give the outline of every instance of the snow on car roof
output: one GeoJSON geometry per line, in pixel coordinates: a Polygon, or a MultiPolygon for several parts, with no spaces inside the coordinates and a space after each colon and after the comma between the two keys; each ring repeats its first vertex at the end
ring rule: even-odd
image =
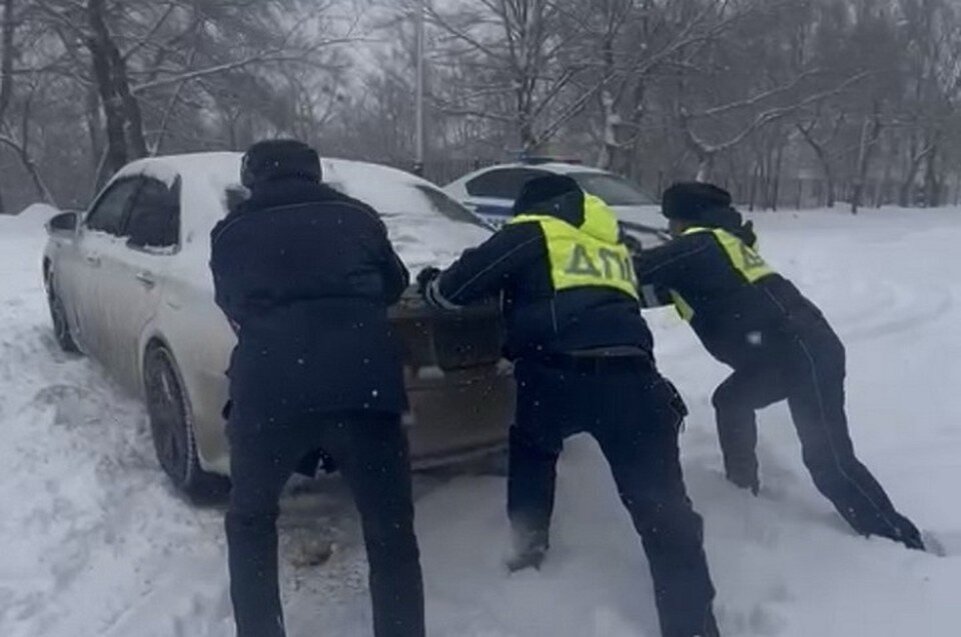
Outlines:
{"type": "MultiPolygon", "coordinates": [[[[446,266],[464,250],[485,240],[491,234],[488,229],[475,223],[469,213],[430,182],[400,170],[377,164],[343,159],[323,158],[324,182],[373,207],[380,212],[389,230],[390,237],[403,261],[413,272],[427,266],[446,266]]],[[[117,174],[114,179],[143,174],[171,185],[180,176],[183,201],[189,202],[193,214],[200,217],[196,234],[205,235],[226,213],[226,190],[240,187],[240,167],[242,154],[235,152],[214,152],[147,158],[132,162],[117,174]]]]}

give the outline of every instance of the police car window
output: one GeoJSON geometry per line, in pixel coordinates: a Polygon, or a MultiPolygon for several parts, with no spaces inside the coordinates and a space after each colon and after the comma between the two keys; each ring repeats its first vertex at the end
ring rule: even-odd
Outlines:
{"type": "Polygon", "coordinates": [[[86,218],[84,224],[88,230],[103,232],[120,237],[128,206],[138,187],[138,179],[125,179],[114,184],[102,195],[86,218]]]}
{"type": "Polygon", "coordinates": [[[131,207],[125,235],[130,237],[130,244],[135,247],[148,248],[162,248],[175,247],[179,242],[180,218],[179,191],[179,179],[172,187],[155,179],[145,178],[140,181],[140,186],[135,195],[131,207]]]}
{"type": "Polygon", "coordinates": [[[439,190],[430,187],[422,184],[418,184],[414,187],[423,194],[434,211],[454,221],[476,225],[480,227],[486,227],[483,223],[478,220],[470,211],[439,190]]]}
{"type": "Polygon", "coordinates": [[[514,200],[518,197],[523,186],[527,181],[535,177],[549,174],[543,171],[524,168],[511,168],[509,169],[496,169],[485,173],[467,182],[466,188],[470,196],[498,198],[510,200],[514,200]]]}
{"type": "Polygon", "coordinates": [[[646,205],[656,205],[656,201],[629,181],[618,176],[604,173],[577,173],[571,175],[585,191],[598,197],[610,205],[615,206],[646,205]]]}

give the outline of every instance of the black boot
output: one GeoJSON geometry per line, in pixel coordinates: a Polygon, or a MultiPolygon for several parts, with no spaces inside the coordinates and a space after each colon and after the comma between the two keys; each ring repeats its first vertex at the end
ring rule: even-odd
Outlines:
{"type": "Polygon", "coordinates": [[[525,532],[515,531],[512,554],[505,564],[511,573],[531,568],[539,570],[549,547],[548,533],[544,531],[525,532]]]}
{"type": "Polygon", "coordinates": [[[893,537],[894,540],[901,543],[910,549],[923,551],[927,550],[921,533],[914,524],[901,515],[903,522],[898,526],[897,533],[897,537],[893,537]]]}
{"type": "Polygon", "coordinates": [[[693,637],[720,637],[720,632],[717,625],[713,610],[709,610],[705,620],[705,624],[703,632],[693,637]]]}
{"type": "Polygon", "coordinates": [[[750,490],[754,496],[758,496],[760,487],[759,480],[756,471],[752,474],[748,472],[741,473],[728,470],[726,474],[727,480],[739,488],[743,489],[750,490]]]}

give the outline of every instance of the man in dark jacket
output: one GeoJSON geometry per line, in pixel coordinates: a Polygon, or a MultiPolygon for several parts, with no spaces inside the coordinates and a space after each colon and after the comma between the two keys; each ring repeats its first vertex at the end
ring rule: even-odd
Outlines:
{"type": "Polygon", "coordinates": [[[251,195],[213,229],[211,262],[217,302],[239,335],[229,369],[231,408],[229,419],[232,489],[226,521],[232,598],[239,637],[275,637],[284,635],[278,580],[276,521],[281,490],[302,457],[320,448],[337,464],[351,489],[360,514],[369,562],[375,636],[380,637],[420,637],[424,635],[423,596],[418,548],[413,528],[413,510],[407,441],[399,419],[406,406],[401,357],[391,334],[387,311],[408,285],[408,273],[389,243],[386,228],[373,209],[322,184],[317,152],[297,141],[278,140],[256,143],[243,157],[242,180],[251,195]]]}
{"type": "Polygon", "coordinates": [[[743,224],[726,191],[710,184],[680,183],[665,191],[662,205],[675,239],[666,245],[637,254],[634,261],[646,306],[673,302],[711,354],[735,370],[716,390],[713,400],[727,477],[737,486],[759,492],[755,411],[786,398],[802,445],[804,461],[817,487],[859,534],[884,536],[916,549],[924,548],[918,528],[896,511],[881,486],[855,455],[844,410],[845,348],[818,308],[800,293],[792,283],[771,269],[756,251],[756,238],[750,224],[743,224]]]}
{"type": "Polygon", "coordinates": [[[553,508],[556,464],[565,439],[582,431],[595,437],[610,465],[620,495],[642,539],[653,577],[662,632],[665,637],[713,637],[718,634],[711,607],[714,593],[703,550],[701,520],[686,495],[678,453],[678,433],[686,409],[671,384],[658,373],[652,357],[652,337],[639,312],[636,286],[628,251],[620,241],[617,219],[603,202],[586,194],[568,177],[548,176],[529,181],[515,204],[513,220],[481,246],[468,251],[444,273],[428,270],[419,277],[426,299],[435,306],[451,310],[502,293],[507,335],[506,355],[513,360],[519,395],[515,422],[510,433],[508,513],[515,539],[515,553],[508,565],[511,570],[539,566],[547,551],[549,526],[553,508]]]}

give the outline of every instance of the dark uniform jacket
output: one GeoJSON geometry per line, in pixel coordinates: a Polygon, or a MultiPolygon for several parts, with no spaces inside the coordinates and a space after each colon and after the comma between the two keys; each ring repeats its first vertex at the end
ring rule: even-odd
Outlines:
{"type": "MultiPolygon", "coordinates": [[[[627,293],[609,287],[587,286],[556,290],[552,278],[547,236],[541,224],[532,221],[520,223],[516,221],[505,226],[483,244],[464,253],[435,283],[442,306],[462,306],[503,292],[503,308],[507,332],[505,355],[512,359],[621,346],[634,347],[650,353],[653,347],[651,334],[639,311],[638,301],[627,293]]],[[[554,210],[550,215],[578,229],[585,225],[583,204],[574,210],[554,210]]]]}
{"type": "Polygon", "coordinates": [[[232,357],[230,371],[232,408],[242,416],[277,421],[292,413],[367,410],[398,413],[406,408],[400,351],[391,334],[386,308],[397,301],[408,284],[408,273],[390,245],[385,226],[373,209],[322,184],[292,179],[265,182],[213,229],[211,262],[217,303],[237,330],[239,340],[232,357]]]}
{"type": "Polygon", "coordinates": [[[747,248],[748,260],[756,259],[764,274],[752,283],[744,269],[739,267],[714,233],[706,229],[680,236],[663,246],[635,254],[634,262],[645,306],[661,305],[682,300],[679,305],[687,305],[694,313],[688,317],[693,329],[708,351],[717,359],[735,368],[741,368],[769,361],[790,336],[813,329],[831,330],[821,312],[788,280],[768,268],[753,249],[732,233],[727,233],[727,240],[735,251],[747,248]]]}

